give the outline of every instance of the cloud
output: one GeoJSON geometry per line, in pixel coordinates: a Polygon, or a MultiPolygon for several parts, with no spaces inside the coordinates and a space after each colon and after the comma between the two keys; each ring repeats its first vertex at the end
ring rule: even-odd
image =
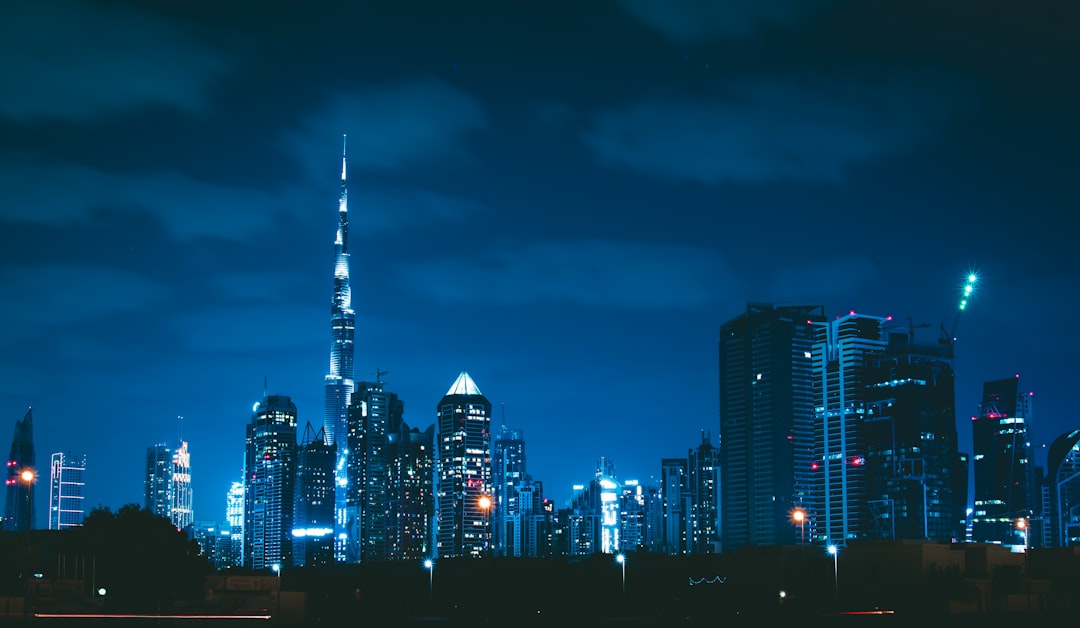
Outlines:
{"type": "Polygon", "coordinates": [[[289,348],[325,345],[329,333],[327,309],[314,306],[297,306],[280,303],[276,305],[263,305],[258,308],[258,314],[254,315],[251,306],[215,307],[170,316],[164,322],[164,326],[180,336],[182,345],[185,349],[201,353],[215,354],[240,352],[247,353],[273,351],[283,352],[289,348]]]}
{"type": "Polygon", "coordinates": [[[830,81],[813,83],[770,79],[731,85],[707,102],[645,101],[599,114],[582,139],[600,162],[610,167],[625,167],[669,180],[701,182],[707,184],[730,182],[757,184],[778,180],[811,181],[838,181],[853,167],[905,152],[930,140],[943,120],[957,108],[957,93],[948,93],[931,97],[929,87],[938,77],[861,84],[830,81]]]}
{"type": "Polygon", "coordinates": [[[0,9],[0,94],[0,116],[22,121],[52,119],[81,121],[149,105],[165,105],[187,111],[200,111],[205,109],[208,89],[236,66],[229,56],[198,39],[198,34],[175,21],[167,21],[130,7],[109,4],[53,0],[46,2],[5,2],[0,9]]]}
{"type": "Polygon", "coordinates": [[[809,15],[834,2],[834,0],[757,0],[753,2],[718,2],[714,0],[684,0],[676,2],[645,2],[637,0],[620,0],[619,5],[633,17],[642,23],[656,30],[670,40],[682,44],[700,44],[719,39],[747,39],[753,37],[763,28],[770,25],[791,26],[809,15]]]}
{"type": "Polygon", "coordinates": [[[779,302],[786,303],[807,301],[816,304],[829,305],[831,301],[843,300],[849,301],[879,281],[881,273],[876,263],[865,256],[847,256],[808,262],[795,266],[785,267],[775,272],[768,292],[779,302]]]}
{"type": "Polygon", "coordinates": [[[140,311],[160,303],[170,296],[171,290],[165,285],[133,272],[101,266],[81,265],[45,265],[41,266],[12,266],[0,267],[0,298],[5,304],[0,310],[0,345],[39,336],[57,328],[68,330],[72,327],[126,312],[140,311]]]}
{"type": "Polygon", "coordinates": [[[233,241],[251,241],[273,225],[273,218],[292,212],[311,201],[300,192],[284,190],[274,194],[251,188],[216,185],[173,172],[139,173],[120,175],[76,165],[48,167],[28,164],[8,164],[0,170],[0,188],[5,189],[5,200],[0,219],[44,225],[64,225],[91,218],[95,212],[103,208],[134,210],[153,216],[177,241],[210,237],[233,241]]]}
{"type": "Polygon", "coordinates": [[[437,159],[461,159],[467,155],[464,144],[469,134],[487,128],[487,117],[482,105],[467,93],[436,79],[417,79],[388,86],[341,93],[331,99],[325,107],[314,112],[301,122],[299,130],[284,134],[284,139],[288,152],[297,155],[312,173],[324,172],[329,138],[341,138],[342,134],[348,135],[347,149],[349,166],[373,170],[395,170],[437,159]]]}
{"type": "Polygon", "coordinates": [[[544,242],[516,248],[502,247],[469,259],[441,259],[398,267],[404,281],[412,290],[442,301],[479,303],[509,306],[548,303],[637,310],[658,310],[690,308],[713,302],[724,295],[742,292],[739,283],[719,257],[708,250],[674,245],[595,241],[544,242]]]}

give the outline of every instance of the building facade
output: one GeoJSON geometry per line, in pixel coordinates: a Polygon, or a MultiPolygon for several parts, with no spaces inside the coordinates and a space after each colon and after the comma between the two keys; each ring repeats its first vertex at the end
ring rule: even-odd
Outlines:
{"type": "Polygon", "coordinates": [[[700,444],[695,448],[689,449],[687,461],[688,475],[688,487],[691,495],[690,526],[691,535],[689,552],[694,554],[717,553],[721,552],[720,525],[720,472],[718,447],[712,444],[709,436],[703,430],[700,444]]]}
{"type": "Polygon", "coordinates": [[[796,509],[809,510],[814,476],[812,465],[814,427],[813,362],[811,353],[815,337],[814,327],[825,322],[823,305],[778,306],[749,302],[745,312],[723,324],[720,329],[719,356],[720,428],[719,446],[721,533],[724,550],[749,545],[782,545],[801,541],[798,527],[791,524],[791,513],[796,509]]]}
{"type": "Polygon", "coordinates": [[[1047,471],[1042,486],[1044,497],[1043,512],[1046,536],[1045,547],[1069,547],[1080,546],[1080,429],[1074,429],[1054,439],[1049,448],[1047,458],[1047,471]]]}
{"type": "Polygon", "coordinates": [[[347,432],[348,410],[354,388],[355,313],[352,307],[349,267],[348,236],[348,213],[345,144],[343,140],[341,183],[338,211],[338,224],[334,245],[334,262],[330,317],[331,346],[330,351],[330,368],[324,379],[324,398],[325,406],[324,427],[328,444],[336,446],[335,481],[340,490],[335,493],[335,561],[346,561],[349,543],[347,503],[348,463],[347,432]]]}
{"type": "Polygon", "coordinates": [[[144,480],[144,503],[145,509],[168,519],[181,531],[194,523],[193,496],[191,481],[190,454],[186,440],[175,449],[162,442],[147,448],[146,452],[144,480]]]}
{"type": "Polygon", "coordinates": [[[292,564],[298,566],[322,566],[334,563],[335,480],[336,449],[325,440],[325,427],[316,431],[308,422],[297,451],[292,536],[292,564]]]}
{"type": "MultiPolygon", "coordinates": [[[[522,518],[524,513],[531,510],[532,504],[519,504],[519,488],[527,481],[525,450],[525,441],[521,430],[511,429],[503,423],[495,434],[492,449],[492,483],[493,487],[492,522],[492,533],[493,553],[498,556],[522,556],[522,518]]],[[[533,497],[532,490],[528,490],[529,498],[533,497]]]]}
{"type": "Polygon", "coordinates": [[[77,455],[70,453],[57,452],[52,454],[50,459],[49,514],[48,529],[55,530],[81,526],[85,516],[84,488],[85,484],[83,476],[86,466],[86,458],[84,454],[77,455]]]}
{"type": "Polygon", "coordinates": [[[245,450],[243,566],[253,569],[281,568],[292,563],[292,542],[295,472],[297,452],[297,408],[290,398],[284,395],[267,395],[254,405],[251,421],[246,428],[245,450]]]}
{"type": "Polygon", "coordinates": [[[972,518],[972,540],[979,542],[1023,546],[1028,532],[1018,529],[1017,522],[1023,520],[1029,524],[1038,506],[1032,450],[1029,433],[1032,415],[1032,395],[1022,391],[1018,376],[985,382],[978,416],[972,419],[973,448],[974,511],[972,518]]]}
{"type": "Polygon", "coordinates": [[[490,523],[492,486],[491,473],[491,447],[490,430],[492,405],[466,371],[462,371],[437,405],[437,436],[436,551],[439,557],[480,557],[488,554],[490,547],[490,523]]]}
{"type": "Polygon", "coordinates": [[[35,516],[34,489],[39,475],[36,468],[33,438],[32,409],[28,408],[24,418],[16,422],[10,452],[6,462],[6,476],[5,480],[6,498],[2,529],[10,531],[23,531],[35,529],[35,516]]]}

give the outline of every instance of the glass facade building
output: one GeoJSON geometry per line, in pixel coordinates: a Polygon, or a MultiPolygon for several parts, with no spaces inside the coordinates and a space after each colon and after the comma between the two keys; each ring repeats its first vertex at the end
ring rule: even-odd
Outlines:
{"type": "Polygon", "coordinates": [[[33,432],[32,409],[28,409],[22,420],[16,421],[10,452],[6,462],[5,492],[6,498],[2,529],[9,531],[22,531],[34,529],[35,515],[34,488],[39,478],[35,463],[33,432]]]}
{"type": "Polygon", "coordinates": [[[290,398],[284,395],[267,395],[254,405],[251,420],[246,429],[244,468],[244,521],[243,566],[253,569],[279,568],[292,564],[292,541],[295,473],[297,442],[297,408],[290,398]]]}
{"type": "Polygon", "coordinates": [[[466,371],[462,371],[437,405],[437,423],[436,550],[439,557],[484,556],[488,551],[490,542],[491,486],[491,446],[490,431],[492,405],[466,371]]]}
{"type": "Polygon", "coordinates": [[[84,490],[85,484],[83,477],[86,466],[86,455],[58,452],[51,455],[50,466],[49,501],[49,513],[48,530],[58,530],[82,525],[85,514],[84,490]]]}

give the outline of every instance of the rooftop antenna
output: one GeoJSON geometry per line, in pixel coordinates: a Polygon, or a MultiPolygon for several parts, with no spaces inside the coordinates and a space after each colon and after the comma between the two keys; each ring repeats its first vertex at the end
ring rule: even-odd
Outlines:
{"type": "Polygon", "coordinates": [[[264,375],[264,397],[266,397],[268,393],[268,376],[264,375]]]}
{"type": "Polygon", "coordinates": [[[178,414],[177,418],[179,423],[179,442],[183,444],[183,416],[178,414]]]}
{"type": "Polygon", "coordinates": [[[506,424],[505,419],[505,402],[500,402],[501,413],[502,417],[501,416],[502,421],[502,425],[504,428],[506,424]]]}

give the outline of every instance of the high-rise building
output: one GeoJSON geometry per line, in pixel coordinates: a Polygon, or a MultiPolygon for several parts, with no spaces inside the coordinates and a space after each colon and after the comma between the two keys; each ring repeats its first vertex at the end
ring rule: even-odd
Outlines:
{"type": "Polygon", "coordinates": [[[325,409],[324,428],[328,443],[336,447],[335,481],[338,489],[335,493],[335,558],[338,562],[347,560],[348,537],[347,514],[347,430],[348,410],[354,388],[354,355],[355,313],[352,308],[349,269],[347,192],[345,144],[343,139],[341,186],[339,199],[338,224],[334,245],[333,289],[330,305],[330,329],[331,333],[330,368],[324,379],[325,391],[325,409]]]}
{"type": "Polygon", "coordinates": [[[389,519],[396,514],[392,509],[394,487],[391,486],[391,468],[395,462],[390,445],[391,435],[398,431],[403,420],[404,404],[395,393],[386,391],[380,378],[383,372],[379,370],[375,382],[359,382],[352,396],[347,423],[348,431],[347,447],[350,453],[347,463],[349,493],[346,503],[350,542],[347,557],[352,562],[390,559],[392,554],[392,542],[387,533],[389,519]]]}
{"type": "MultiPolygon", "coordinates": [[[[775,306],[771,304],[748,303],[745,312],[720,326],[719,353],[720,434],[719,445],[721,536],[724,550],[750,545],[779,545],[800,542],[799,528],[791,523],[791,513],[796,509],[808,510],[813,479],[812,466],[814,412],[812,347],[814,339],[813,325],[825,322],[823,305],[775,306]]],[[[670,527],[664,541],[673,552],[676,530],[670,527]]],[[[668,492],[674,488],[665,488],[665,499],[670,500],[668,492]]],[[[678,508],[669,502],[667,508],[678,508]]]]}
{"type": "MultiPolygon", "coordinates": [[[[814,490],[809,509],[814,539],[825,543],[844,547],[850,541],[871,538],[872,521],[867,463],[867,434],[860,424],[869,411],[865,391],[869,381],[869,365],[874,356],[884,352],[887,343],[884,325],[888,318],[851,313],[832,321],[815,324],[816,335],[812,353],[815,418],[813,426],[813,469],[815,473],[814,490]]],[[[725,523],[735,515],[724,510],[725,523]]],[[[725,483],[731,480],[725,475],[725,483]]]]}
{"type": "Polygon", "coordinates": [[[689,551],[694,554],[717,553],[721,552],[719,499],[720,485],[718,448],[710,442],[710,438],[703,429],[700,444],[688,451],[687,466],[689,474],[688,485],[692,499],[690,515],[691,542],[689,551]]]}
{"type": "Polygon", "coordinates": [[[389,435],[390,467],[390,516],[387,520],[387,537],[389,541],[391,558],[399,560],[420,560],[432,556],[434,520],[434,473],[435,467],[434,424],[422,432],[402,422],[397,430],[389,435]]]}
{"type": "Polygon", "coordinates": [[[51,455],[50,463],[49,514],[48,529],[55,530],[81,526],[85,515],[84,489],[85,483],[83,477],[86,466],[86,455],[58,452],[51,455]]]}
{"type": "Polygon", "coordinates": [[[663,507],[661,539],[660,544],[663,552],[673,556],[688,553],[688,541],[691,536],[689,528],[692,497],[689,490],[689,476],[686,458],[662,458],[661,463],[661,479],[660,490],[663,507]]]}
{"type": "Polygon", "coordinates": [[[1048,547],[1071,547],[1080,545],[1080,429],[1075,429],[1056,437],[1049,447],[1047,458],[1047,473],[1043,482],[1044,504],[1043,513],[1048,547]]]}
{"type": "Polygon", "coordinates": [[[439,557],[483,556],[487,552],[490,540],[491,460],[490,426],[492,406],[466,371],[462,371],[437,405],[438,445],[437,451],[436,548],[439,557]]]}
{"type": "Polygon", "coordinates": [[[956,543],[963,539],[968,477],[966,458],[958,454],[952,346],[939,341],[929,344],[916,342],[914,325],[895,325],[890,322],[885,325],[887,343],[884,352],[870,357],[863,396],[866,412],[857,423],[864,434],[870,525],[866,538],[888,540],[920,540],[956,543]]]}
{"type": "Polygon", "coordinates": [[[292,541],[297,434],[297,407],[287,395],[267,395],[254,405],[250,424],[246,428],[245,450],[243,566],[253,569],[278,568],[292,564],[292,541]]]}
{"type": "Polygon", "coordinates": [[[1017,521],[1024,520],[1028,525],[1039,503],[1035,489],[1033,455],[1029,434],[1032,417],[1032,395],[1021,391],[1019,375],[1014,377],[985,382],[978,416],[972,419],[973,452],[974,508],[972,527],[972,539],[977,542],[996,543],[1020,546],[1025,544],[1024,536],[1028,532],[1017,529],[1017,521]]]}
{"type": "Polygon", "coordinates": [[[334,447],[326,443],[324,427],[316,432],[309,422],[306,426],[297,454],[292,537],[293,564],[297,566],[323,566],[334,562],[334,542],[335,489],[334,474],[336,455],[334,447]]]}
{"type": "Polygon", "coordinates": [[[227,493],[226,500],[226,528],[230,541],[230,546],[223,559],[227,561],[226,566],[242,566],[244,534],[244,523],[245,513],[244,506],[245,494],[243,481],[233,481],[227,493]]]}
{"type": "Polygon", "coordinates": [[[525,443],[522,431],[509,428],[503,423],[495,434],[492,450],[492,533],[493,553],[498,556],[522,556],[521,533],[523,505],[518,503],[518,487],[527,480],[525,450],[525,443]]]}
{"type": "Polygon", "coordinates": [[[193,524],[193,497],[191,480],[190,455],[187,442],[182,440],[176,450],[162,442],[147,448],[144,481],[144,499],[145,509],[168,519],[181,531],[193,524]]]}
{"type": "Polygon", "coordinates": [[[2,528],[11,531],[33,530],[35,517],[34,488],[39,476],[36,468],[34,451],[32,409],[28,408],[24,418],[16,422],[10,452],[6,464],[6,501],[2,528]]]}

